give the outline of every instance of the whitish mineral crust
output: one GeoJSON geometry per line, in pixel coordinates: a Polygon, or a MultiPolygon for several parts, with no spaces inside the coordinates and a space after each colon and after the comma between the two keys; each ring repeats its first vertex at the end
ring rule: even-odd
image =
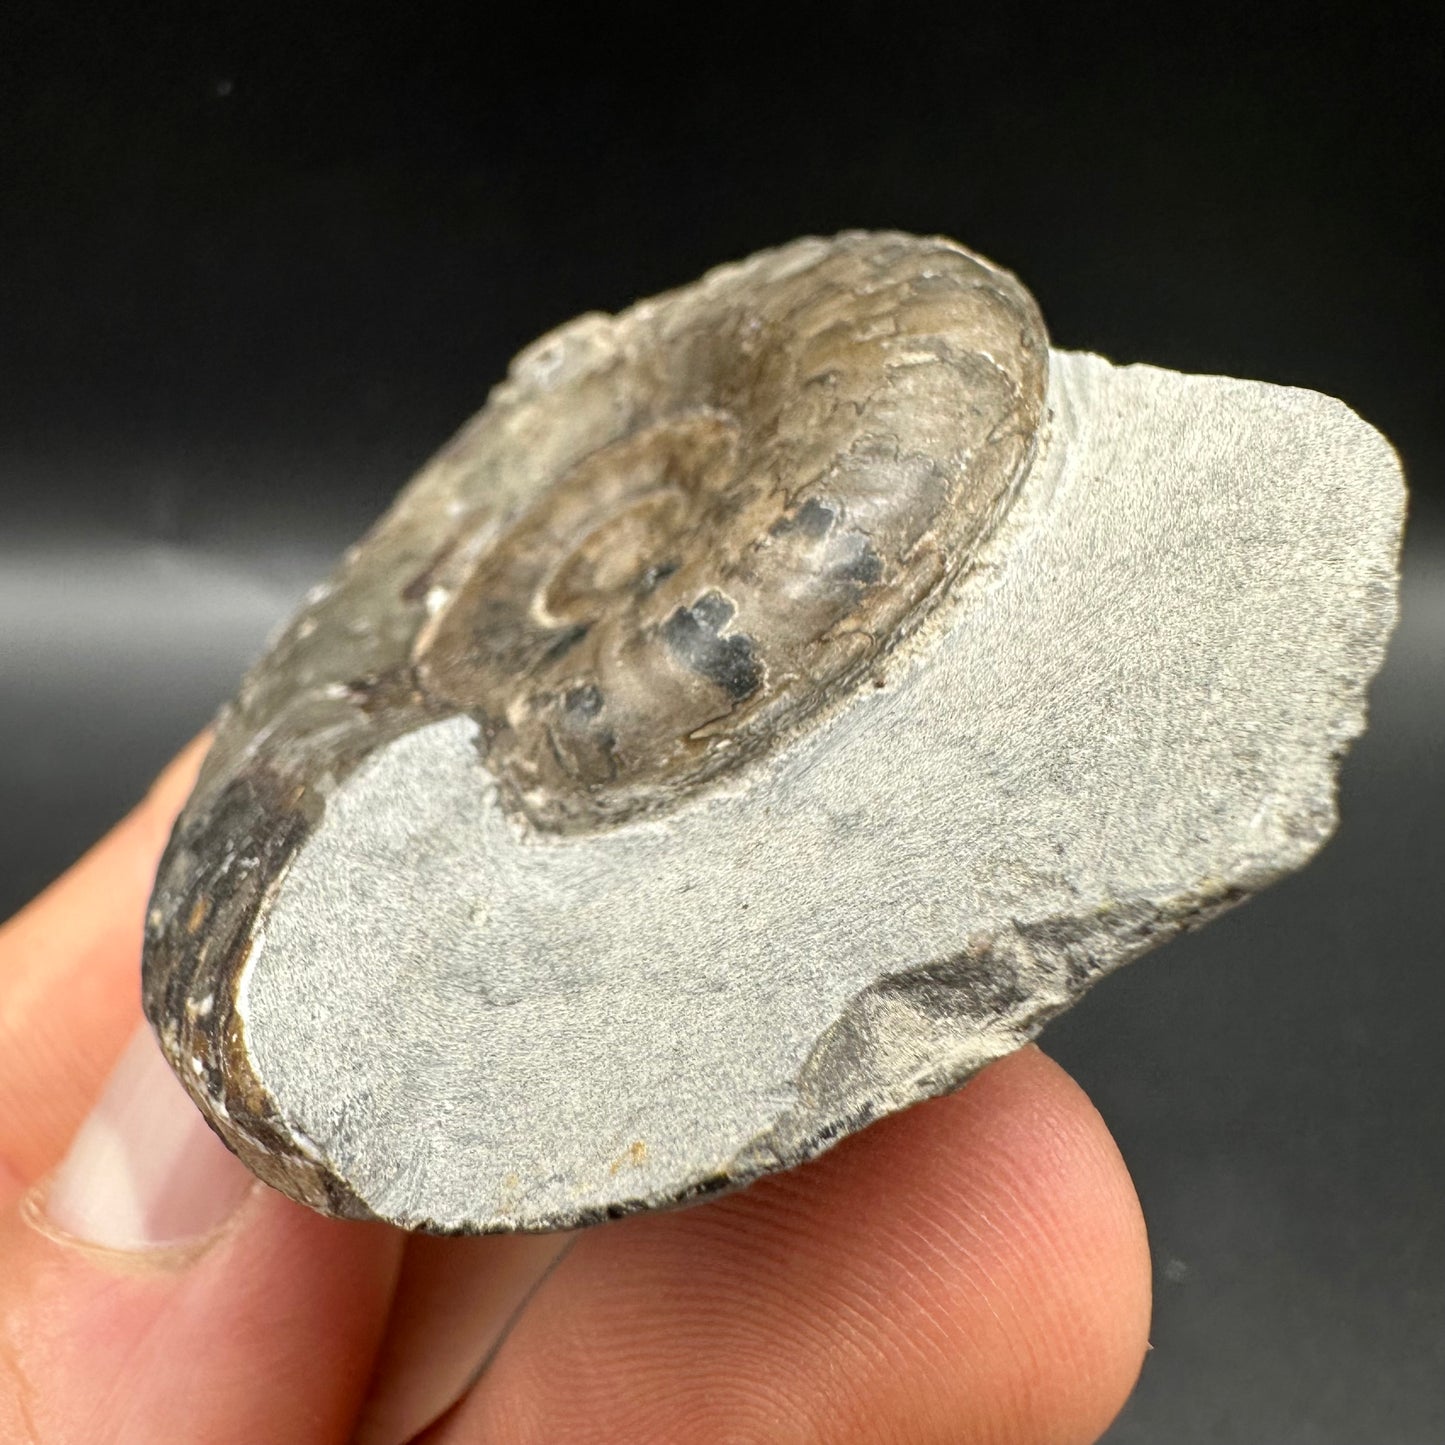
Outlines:
{"type": "Polygon", "coordinates": [[[523,352],[493,396],[307,602],[219,718],[216,744],[162,862],[147,928],[145,1005],[172,1065],[221,1137],[266,1181],[323,1211],[441,1232],[564,1228],[695,1198],[806,1159],[870,1120],[950,1088],[1029,1038],[1103,974],[1306,862],[1332,830],[1337,759],[1364,725],[1364,698],[1393,622],[1404,486],[1390,445],[1339,401],[1306,391],[1050,352],[1039,312],[1017,280],[947,240],[852,232],[769,251],[616,316],[583,316],[523,352]]]}

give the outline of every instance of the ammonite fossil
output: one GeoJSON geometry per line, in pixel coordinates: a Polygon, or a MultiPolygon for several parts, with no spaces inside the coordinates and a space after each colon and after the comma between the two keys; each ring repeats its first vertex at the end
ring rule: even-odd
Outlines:
{"type": "Polygon", "coordinates": [[[1389,444],[1337,401],[1299,390],[1131,367],[1049,348],[1039,309],[1014,277],[945,239],[857,232],[769,250],[614,316],[585,315],[525,350],[486,404],[309,600],[220,717],[214,748],[160,868],[144,957],[146,1008],[174,1068],[223,1139],[267,1181],[320,1209],[440,1232],[559,1228],[691,1199],[807,1158],[873,1118],[953,1086],[1029,1037],[1103,973],[1306,861],[1334,825],[1333,776],[1392,625],[1403,486],[1389,444]]]}
{"type": "MultiPolygon", "coordinates": [[[[575,330],[535,346],[514,370],[515,405],[545,408],[544,415],[472,434],[498,469],[511,468],[539,425],[560,429],[536,498],[498,534],[490,517],[475,550],[464,532],[446,542],[466,560],[412,653],[422,691],[479,718],[489,765],[508,797],[539,827],[590,826],[666,806],[671,797],[771,746],[885,655],[966,567],[1000,515],[1034,452],[1044,401],[1048,341],[1033,301],[1012,277],[947,243],[878,236],[842,244],[800,243],[595,324],[604,364],[570,364],[575,330]]],[[[428,566],[428,583],[447,566],[445,556],[428,566]]]]}

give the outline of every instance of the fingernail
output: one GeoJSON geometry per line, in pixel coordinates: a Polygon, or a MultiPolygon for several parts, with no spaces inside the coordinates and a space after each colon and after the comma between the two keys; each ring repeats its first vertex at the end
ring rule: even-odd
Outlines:
{"type": "Polygon", "coordinates": [[[100,1097],[52,1179],[43,1209],[51,1224],[63,1232],[88,1243],[121,1250],[143,1250],[189,1243],[214,1232],[231,1216],[253,1184],[253,1177],[214,1135],[169,1068],[151,1031],[143,1025],[125,1050],[100,1097]]]}

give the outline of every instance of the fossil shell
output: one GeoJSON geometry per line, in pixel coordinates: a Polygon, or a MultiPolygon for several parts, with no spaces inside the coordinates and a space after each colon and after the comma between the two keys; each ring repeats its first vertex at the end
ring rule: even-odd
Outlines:
{"type": "MultiPolygon", "coordinates": [[[[787,247],[595,324],[608,334],[593,358],[574,363],[572,332],[544,340],[519,359],[510,382],[519,399],[468,438],[480,466],[506,471],[539,430],[557,430],[536,499],[499,531],[449,541],[467,568],[414,649],[417,678],[428,696],[478,716],[490,766],[511,802],[536,825],[571,830],[658,809],[681,792],[763,750],[866,674],[967,566],[1024,474],[1035,445],[1045,391],[1047,340],[1034,302],[1012,277],[947,241],[860,235],[787,247]]],[[[434,587],[446,556],[424,574],[434,587]]]]}
{"type": "Polygon", "coordinates": [[[1105,973],[1303,864],[1333,829],[1336,763],[1364,724],[1364,694],[1393,623],[1403,484],[1389,444],[1339,401],[1286,387],[1175,373],[1048,349],[1036,307],[1013,278],[948,241],[852,232],[768,251],[615,316],[583,316],[538,342],[304,605],[219,716],[215,742],[162,861],[145,930],[144,1005],[173,1069],[222,1138],[260,1177],[322,1211],[440,1232],[565,1228],[693,1199],[807,1159],[872,1119],[949,1088],[1028,1039],[1105,973]]]}

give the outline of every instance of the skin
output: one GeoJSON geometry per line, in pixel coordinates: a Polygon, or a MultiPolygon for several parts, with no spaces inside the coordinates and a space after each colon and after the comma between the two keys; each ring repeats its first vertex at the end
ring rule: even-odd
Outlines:
{"type": "Polygon", "coordinates": [[[138,967],[142,916],[159,851],[198,765],[203,739],[181,756],[134,813],[0,932],[0,1438],[36,1445],[172,1442],[396,1445],[407,1438],[448,1445],[611,1445],[763,1445],[1084,1445],[1099,1438],[1134,1384],[1146,1346],[1151,1291],[1145,1227],[1126,1168],[1098,1113],[1065,1073],[1033,1047],[992,1065],[962,1091],[881,1122],[809,1165],[697,1209],[625,1220],[572,1238],[412,1239],[388,1228],[327,1220],[257,1184],[219,1232],[185,1248],[126,1254],[87,1247],[44,1225],[44,1185],[139,1022],[138,967]]]}

